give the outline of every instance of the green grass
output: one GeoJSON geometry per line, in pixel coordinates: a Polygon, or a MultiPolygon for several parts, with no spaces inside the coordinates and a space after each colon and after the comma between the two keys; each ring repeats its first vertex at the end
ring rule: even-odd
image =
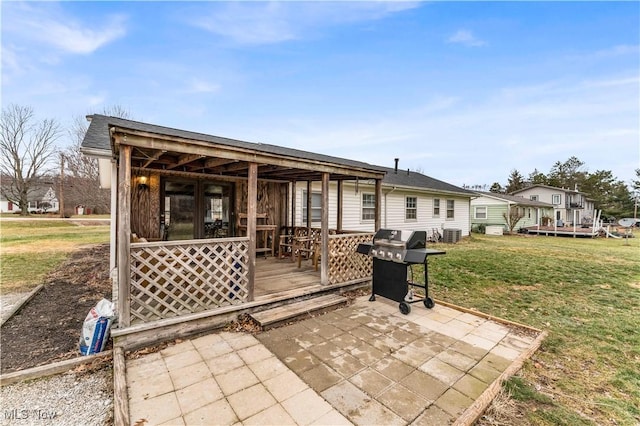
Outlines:
{"type": "Polygon", "coordinates": [[[433,247],[447,250],[447,255],[432,258],[429,264],[431,295],[438,299],[545,330],[550,333],[539,350],[521,372],[519,389],[536,388],[531,394],[521,392],[517,399],[531,424],[637,424],[640,420],[640,242],[638,237],[625,242],[617,239],[585,239],[512,236],[496,237],[474,234],[470,239],[454,245],[437,245],[433,247]],[[535,410],[524,409],[529,405],[536,406],[535,410]]]}
{"type": "Polygon", "coordinates": [[[41,283],[45,275],[63,263],[71,252],[86,244],[106,243],[109,239],[109,226],[101,225],[82,226],[66,221],[40,220],[0,221],[0,292],[5,293],[25,291],[41,283]]]}

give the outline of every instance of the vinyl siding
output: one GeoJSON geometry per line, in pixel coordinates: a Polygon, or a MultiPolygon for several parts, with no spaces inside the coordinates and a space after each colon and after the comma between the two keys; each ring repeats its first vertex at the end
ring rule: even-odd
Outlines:
{"type": "MultiPolygon", "coordinates": [[[[473,227],[480,224],[489,225],[503,225],[507,231],[506,220],[503,215],[508,212],[509,206],[509,202],[486,197],[480,197],[471,201],[471,222],[473,227]],[[487,207],[487,219],[475,219],[475,207],[487,207]]],[[[553,216],[553,210],[549,208],[543,208],[524,206],[515,206],[521,210],[524,209],[524,217],[519,221],[514,230],[523,227],[536,226],[543,215],[553,216]]]]}
{"type": "MultiPolygon", "coordinates": [[[[459,197],[443,194],[433,194],[422,191],[396,190],[383,186],[382,190],[381,211],[381,224],[383,228],[410,230],[423,230],[430,231],[434,228],[441,230],[447,228],[461,229],[463,237],[469,235],[470,225],[469,216],[470,218],[469,198],[459,197]],[[417,218],[408,220],[405,217],[406,196],[417,197],[417,218]],[[454,200],[454,219],[446,219],[446,199],[454,200]],[[440,217],[433,217],[433,198],[440,198],[440,217]]],[[[375,194],[375,185],[361,182],[356,186],[354,182],[345,182],[343,188],[343,229],[347,230],[367,232],[374,232],[375,225],[374,220],[362,220],[362,193],[375,194]]],[[[329,208],[329,228],[335,228],[337,221],[337,187],[336,183],[330,183],[329,208]]],[[[303,193],[306,189],[306,183],[298,182],[296,189],[296,226],[302,226],[302,201],[303,193]]],[[[314,182],[311,190],[319,192],[321,184],[314,182]]],[[[312,226],[320,226],[319,222],[314,222],[312,226]]]]}

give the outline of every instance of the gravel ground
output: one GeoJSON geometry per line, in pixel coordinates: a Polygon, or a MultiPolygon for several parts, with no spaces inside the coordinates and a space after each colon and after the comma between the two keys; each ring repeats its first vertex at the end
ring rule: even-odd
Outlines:
{"type": "Polygon", "coordinates": [[[98,371],[79,373],[71,372],[47,378],[5,386],[0,389],[0,425],[68,425],[72,426],[83,425],[113,425],[112,369],[104,368],[98,371]]]}

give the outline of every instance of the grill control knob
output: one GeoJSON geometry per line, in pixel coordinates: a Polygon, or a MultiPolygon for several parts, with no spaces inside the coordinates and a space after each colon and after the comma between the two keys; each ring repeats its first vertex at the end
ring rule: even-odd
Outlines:
{"type": "Polygon", "coordinates": [[[372,249],[371,251],[371,255],[373,256],[377,256],[378,253],[376,249],[372,249]]]}
{"type": "Polygon", "coordinates": [[[394,258],[393,257],[393,253],[390,251],[387,252],[387,257],[390,259],[394,258]]]}
{"type": "Polygon", "coordinates": [[[402,255],[401,253],[397,253],[395,254],[395,258],[397,261],[401,261],[402,259],[402,255]]]}

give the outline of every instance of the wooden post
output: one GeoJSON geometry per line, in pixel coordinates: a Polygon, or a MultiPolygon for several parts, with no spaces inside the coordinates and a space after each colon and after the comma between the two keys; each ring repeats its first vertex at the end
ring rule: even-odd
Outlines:
{"type": "Polygon", "coordinates": [[[322,175],[322,193],[321,222],[321,285],[329,285],[329,253],[328,246],[329,230],[328,232],[329,224],[329,173],[325,172],[322,175]]]}
{"type": "Polygon", "coordinates": [[[338,233],[342,232],[343,208],[343,180],[338,180],[337,183],[337,221],[336,228],[338,233]]]}
{"type": "Polygon", "coordinates": [[[297,182],[295,179],[292,183],[291,188],[292,186],[291,195],[291,226],[294,227],[296,226],[296,196],[297,192],[296,190],[297,186],[297,182]]]}
{"type": "Polygon", "coordinates": [[[312,218],[312,181],[308,180],[307,183],[307,197],[306,204],[307,212],[306,219],[308,231],[307,236],[311,236],[312,218]]]}
{"type": "Polygon", "coordinates": [[[258,170],[257,163],[250,162],[248,170],[248,181],[247,185],[248,189],[247,208],[247,236],[249,239],[249,248],[248,252],[249,256],[248,269],[248,301],[254,301],[255,270],[256,268],[256,236],[257,214],[257,178],[258,170]]]}
{"type": "Polygon", "coordinates": [[[124,352],[122,347],[115,347],[113,353],[113,365],[114,387],[114,425],[125,425],[130,424],[131,419],[129,417],[129,404],[126,380],[126,364],[124,352]]]}
{"type": "Polygon", "coordinates": [[[124,328],[130,326],[130,234],[131,236],[130,223],[131,187],[131,146],[124,145],[120,145],[119,156],[118,191],[118,245],[117,249],[118,267],[118,305],[119,327],[124,328]]]}
{"type": "Polygon", "coordinates": [[[381,213],[382,191],[382,179],[376,179],[375,182],[375,223],[374,227],[375,227],[374,231],[380,230],[381,225],[381,213]]]}

